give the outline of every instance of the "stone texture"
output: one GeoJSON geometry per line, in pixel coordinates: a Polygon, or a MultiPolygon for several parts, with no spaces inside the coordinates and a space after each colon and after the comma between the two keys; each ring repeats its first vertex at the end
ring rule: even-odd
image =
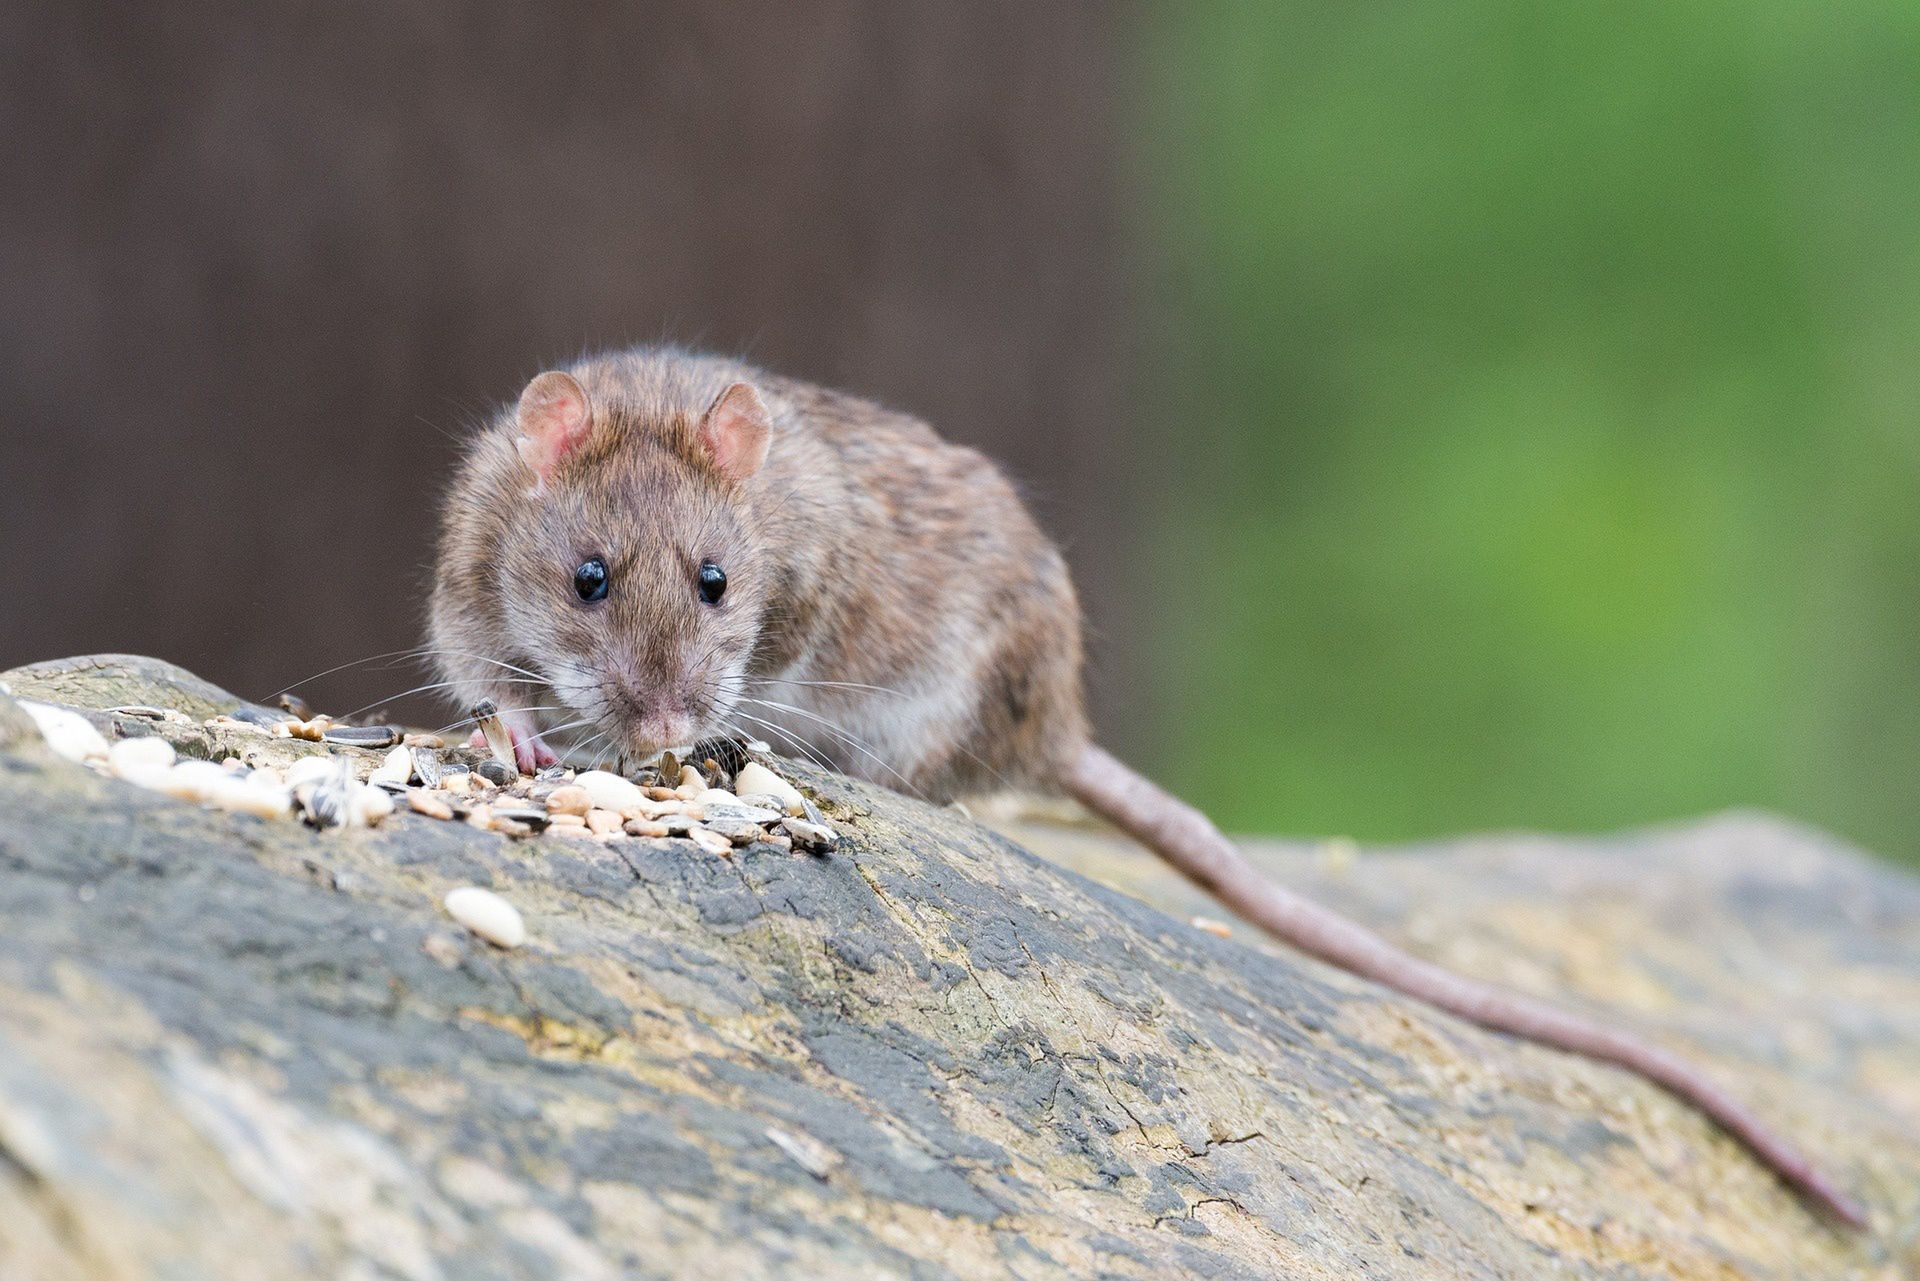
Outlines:
{"type": "MultiPolygon", "coordinates": [[[[1706,1060],[1828,1162],[1873,1210],[1874,1232],[1843,1236],[1818,1223],[1736,1146],[1661,1092],[1617,1071],[1480,1032],[1236,931],[1224,941],[1185,923],[1207,904],[1117,841],[1058,825],[1017,827],[1046,859],[960,816],[786,763],[844,833],[828,858],[750,848],[714,859],[683,841],[517,841],[403,812],[378,830],[325,833],[195,808],[98,776],[0,735],[0,1277],[920,1277],[1899,1278],[1920,1267],[1920,884],[1811,833],[1752,816],[1598,842],[1508,838],[1353,860],[1306,848],[1262,848],[1274,869],[1452,965],[1619,1017],[1706,1060]],[[459,884],[490,885],[523,912],[530,941],[506,954],[466,934],[437,905],[459,884]]],[[[193,688],[161,668],[145,690],[118,661],[106,696],[69,664],[58,688],[78,706],[160,701],[193,688]]],[[[233,749],[226,733],[108,718],[111,731],[160,732],[214,756],[233,749]]],[[[275,740],[271,751],[309,755],[318,745],[275,740]]]]}

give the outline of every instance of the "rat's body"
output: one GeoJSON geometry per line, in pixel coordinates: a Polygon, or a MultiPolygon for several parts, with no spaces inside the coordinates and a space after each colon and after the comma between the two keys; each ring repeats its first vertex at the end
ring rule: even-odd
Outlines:
{"type": "Polygon", "coordinates": [[[569,723],[589,746],[632,757],[715,733],[764,738],[847,772],[932,799],[1024,783],[1064,791],[1121,826],[1238,912],[1302,950],[1483,1025],[1627,1066],[1665,1085],[1718,1120],[1803,1192],[1855,1223],[1860,1211],[1686,1061],[1625,1035],[1431,965],[1261,877],[1206,819],[1091,744],[1081,697],[1081,615],[1063,560],[993,465],[905,415],[726,360],[646,347],[590,360],[534,380],[515,408],[477,438],[450,495],[433,598],[431,644],[464,703],[492,697],[509,714],[525,767],[550,759],[537,725],[569,723]]]}

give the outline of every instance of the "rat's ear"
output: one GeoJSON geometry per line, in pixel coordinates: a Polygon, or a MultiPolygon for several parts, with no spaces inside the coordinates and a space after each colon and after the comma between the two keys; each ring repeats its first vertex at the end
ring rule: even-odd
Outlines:
{"type": "Polygon", "coordinates": [[[746,382],[736,382],[726,388],[702,417],[698,430],[699,443],[717,468],[736,483],[746,481],[760,469],[767,456],[771,432],[771,415],[756,389],[746,382]]]}
{"type": "Polygon", "coordinates": [[[516,443],[522,458],[542,482],[547,479],[560,462],[586,441],[592,421],[586,392],[570,374],[550,370],[535,377],[523,391],[516,408],[516,421],[521,437],[516,443]]]}

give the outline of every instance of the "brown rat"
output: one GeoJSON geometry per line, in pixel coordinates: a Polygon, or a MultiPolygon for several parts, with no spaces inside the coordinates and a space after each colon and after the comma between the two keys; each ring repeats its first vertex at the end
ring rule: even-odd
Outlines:
{"type": "Polygon", "coordinates": [[[942,441],[926,424],[861,399],[778,377],[728,359],[640,347],[538,375],[511,409],[475,438],[448,497],[431,611],[432,649],[462,703],[491,698],[504,708],[523,769],[552,761],[540,726],[579,731],[586,748],[634,758],[713,734],[763,737],[852,774],[936,800],[1012,784],[1061,790],[1114,822],[1239,913],[1300,950],[1481,1025],[1633,1069],[1689,1101],[1743,1141],[1791,1185],[1850,1224],[1863,1223],[1860,1208],[1694,1065],[1649,1043],[1530,998],[1448,972],[1262,877],[1208,820],[1092,744],[1082,699],[1081,613],[1064,562],[1001,473],[977,452],[942,441]]]}

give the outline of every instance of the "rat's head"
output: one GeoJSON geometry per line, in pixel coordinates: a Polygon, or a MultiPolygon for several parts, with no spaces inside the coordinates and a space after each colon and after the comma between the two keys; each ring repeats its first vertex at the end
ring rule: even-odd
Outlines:
{"type": "Polygon", "coordinates": [[[513,552],[501,566],[505,622],[517,648],[544,673],[583,736],[635,757],[721,731],[741,689],[769,595],[748,485],[766,460],[771,434],[770,411],[753,385],[733,381],[705,404],[627,403],[613,390],[594,400],[579,380],[565,372],[546,372],[528,384],[515,411],[522,511],[514,521],[513,552]]]}

